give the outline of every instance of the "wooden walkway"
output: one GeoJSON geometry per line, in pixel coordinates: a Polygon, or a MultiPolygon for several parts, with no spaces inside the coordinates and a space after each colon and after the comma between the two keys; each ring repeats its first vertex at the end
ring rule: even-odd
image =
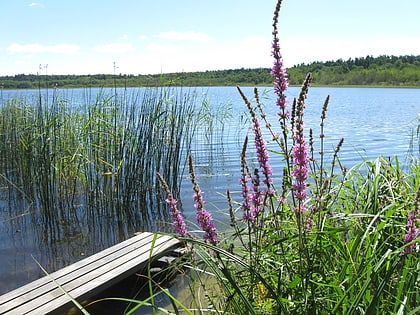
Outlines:
{"type": "Polygon", "coordinates": [[[180,242],[169,236],[154,234],[145,232],[138,235],[55,272],[47,276],[0,296],[0,314],[14,314],[18,315],[29,314],[46,314],[52,312],[57,312],[71,306],[72,302],[50,277],[54,279],[66,292],[79,301],[86,299],[117,283],[127,277],[137,272],[146,265],[150,258],[157,259],[172,250],[180,246],[180,242]]]}

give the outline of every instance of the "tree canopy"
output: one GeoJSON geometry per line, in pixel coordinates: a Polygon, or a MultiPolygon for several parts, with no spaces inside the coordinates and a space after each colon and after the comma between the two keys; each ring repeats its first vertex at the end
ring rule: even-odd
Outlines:
{"type": "Polygon", "coordinates": [[[314,62],[310,64],[301,64],[288,69],[290,84],[298,84],[302,81],[307,72],[312,72],[316,85],[343,85],[394,86],[405,86],[420,87],[420,56],[407,55],[405,56],[391,56],[383,55],[378,57],[367,56],[365,57],[345,60],[339,59],[335,61],[319,62],[314,62]]]}
{"type": "MultiPolygon", "coordinates": [[[[20,74],[13,76],[0,76],[0,87],[6,89],[54,88],[89,87],[132,87],[169,85],[180,86],[232,86],[236,85],[247,86],[265,86],[273,84],[269,68],[260,68],[252,69],[243,68],[239,69],[220,70],[199,72],[187,72],[146,75],[103,74],[83,75],[48,75],[20,74]]],[[[288,68],[289,81],[290,85],[300,85],[308,72],[312,72],[314,79],[313,85],[331,86],[387,86],[420,87],[420,56],[407,55],[403,56],[390,56],[384,55],[377,57],[369,56],[345,60],[341,59],[324,62],[313,62],[309,64],[301,64],[288,68]]]]}

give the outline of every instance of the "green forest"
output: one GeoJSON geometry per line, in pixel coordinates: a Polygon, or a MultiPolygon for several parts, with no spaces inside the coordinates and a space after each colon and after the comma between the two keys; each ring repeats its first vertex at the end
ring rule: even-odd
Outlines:
{"type": "MultiPolygon", "coordinates": [[[[104,87],[131,87],[171,85],[176,86],[232,86],[236,85],[247,86],[257,86],[272,85],[272,80],[269,68],[243,69],[218,70],[214,71],[173,73],[146,75],[102,74],[86,75],[54,75],[20,74],[13,76],[0,76],[0,85],[1,89],[25,89],[41,88],[104,87]]],[[[409,55],[403,56],[390,56],[384,55],[377,57],[369,56],[345,60],[339,59],[335,61],[304,63],[288,68],[289,81],[290,85],[300,85],[308,72],[312,72],[314,79],[313,85],[324,86],[379,86],[420,87],[420,56],[409,55]]]]}

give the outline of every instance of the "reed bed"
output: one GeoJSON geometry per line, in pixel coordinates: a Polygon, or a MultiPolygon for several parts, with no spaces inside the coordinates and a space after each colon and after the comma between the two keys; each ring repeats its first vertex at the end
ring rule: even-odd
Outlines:
{"type": "MultiPolygon", "coordinates": [[[[55,222],[88,213],[92,221],[105,217],[146,229],[157,229],[157,222],[165,222],[167,216],[156,181],[156,171],[163,173],[175,195],[178,196],[187,156],[197,127],[206,118],[195,92],[164,87],[138,90],[134,92],[101,92],[88,100],[92,102],[78,105],[61,96],[60,90],[54,90],[52,96],[46,97],[41,89],[36,97],[5,100],[0,110],[0,170],[2,185],[7,188],[8,200],[24,200],[30,212],[37,221],[41,217],[46,222],[55,222]]],[[[19,213],[20,208],[11,207],[12,211],[19,213]]]]}

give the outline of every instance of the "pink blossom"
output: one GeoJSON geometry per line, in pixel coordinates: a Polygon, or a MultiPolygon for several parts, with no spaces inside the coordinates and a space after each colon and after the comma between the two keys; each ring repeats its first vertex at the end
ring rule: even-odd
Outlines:
{"type": "Polygon", "coordinates": [[[204,241],[208,242],[214,245],[218,243],[217,231],[214,224],[212,216],[204,207],[205,202],[203,197],[203,193],[200,188],[195,176],[193,161],[191,155],[189,155],[189,164],[190,176],[193,186],[194,196],[193,194],[194,206],[196,209],[196,216],[197,222],[203,231],[205,232],[203,237],[204,241]]]}
{"type": "Polygon", "coordinates": [[[170,209],[170,213],[172,217],[174,226],[175,228],[175,233],[183,237],[189,235],[187,230],[185,221],[183,216],[177,205],[178,203],[177,199],[174,198],[172,194],[168,185],[161,175],[160,173],[157,173],[158,180],[159,180],[167,195],[166,203],[169,205],[170,209]]]}
{"type": "MultiPolygon", "coordinates": [[[[418,218],[418,214],[417,213],[416,208],[409,212],[408,219],[406,225],[406,233],[404,237],[404,241],[405,243],[409,243],[417,239],[419,235],[419,229],[416,222],[420,222],[420,218],[418,218]]],[[[416,247],[416,243],[415,242],[411,244],[410,244],[404,249],[403,254],[409,254],[413,252],[413,251],[416,247]]]]}

